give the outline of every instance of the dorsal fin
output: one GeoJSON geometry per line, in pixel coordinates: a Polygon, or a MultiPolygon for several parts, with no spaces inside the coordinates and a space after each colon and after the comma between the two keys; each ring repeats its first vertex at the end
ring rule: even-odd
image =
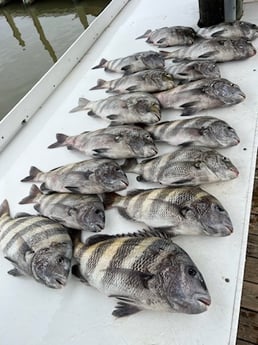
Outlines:
{"type": "Polygon", "coordinates": [[[128,237],[143,238],[156,237],[164,239],[171,239],[172,235],[167,232],[161,230],[153,229],[144,229],[130,233],[125,233],[112,235],[104,234],[98,234],[91,236],[86,240],[85,244],[86,246],[90,246],[97,243],[112,239],[119,238],[128,237]]]}
{"type": "Polygon", "coordinates": [[[0,217],[5,214],[10,215],[9,203],[8,203],[7,199],[5,199],[0,206],[0,217]]]}

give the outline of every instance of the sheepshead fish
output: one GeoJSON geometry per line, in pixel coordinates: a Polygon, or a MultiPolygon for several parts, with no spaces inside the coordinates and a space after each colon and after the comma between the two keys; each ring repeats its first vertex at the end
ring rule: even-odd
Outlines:
{"type": "Polygon", "coordinates": [[[163,108],[170,108],[182,110],[181,116],[186,116],[194,114],[201,110],[233,105],[244,101],[245,95],[237,85],[223,78],[206,78],[175,87],[174,89],[153,94],[159,101],[163,108]]]}
{"type": "Polygon", "coordinates": [[[120,190],[125,189],[128,185],[128,180],[125,174],[120,167],[117,162],[107,159],[90,159],[62,166],[51,170],[47,172],[43,172],[33,166],[31,167],[29,176],[25,177],[21,182],[42,182],[40,189],[46,194],[52,191],[60,192],[88,194],[95,194],[120,190]]]}
{"type": "Polygon", "coordinates": [[[181,48],[172,52],[161,52],[165,57],[167,59],[174,59],[174,61],[193,60],[210,60],[216,62],[223,62],[237,60],[242,60],[253,56],[256,54],[256,50],[252,44],[252,43],[243,38],[234,39],[220,38],[212,38],[214,39],[207,40],[203,39],[193,44],[192,46],[188,47],[181,48]]]}
{"type": "Polygon", "coordinates": [[[160,106],[158,100],[150,94],[145,92],[133,92],[131,93],[126,93],[107,97],[107,98],[94,101],[90,101],[84,98],[79,98],[79,105],[71,110],[70,113],[84,110],[87,111],[89,116],[98,117],[111,122],[111,125],[139,123],[154,123],[160,120],[161,114],[160,106]]]}
{"type": "Polygon", "coordinates": [[[105,194],[104,199],[104,204],[106,209],[113,208],[117,208],[120,214],[126,218],[139,222],[145,223],[148,227],[158,229],[171,235],[196,235],[205,234],[211,236],[229,236],[233,231],[233,227],[229,216],[227,212],[221,204],[215,197],[198,187],[168,187],[145,190],[137,190],[128,192],[126,196],[122,196],[116,193],[105,194]]]}
{"type": "Polygon", "coordinates": [[[0,206],[0,246],[6,259],[10,261],[14,267],[8,273],[14,276],[26,275],[31,276],[37,281],[44,284],[49,287],[54,288],[60,288],[65,285],[71,268],[72,252],[72,242],[68,233],[67,229],[57,222],[41,216],[36,216],[25,214],[12,218],[10,214],[8,203],[6,199],[0,206]]]}
{"type": "Polygon", "coordinates": [[[67,146],[68,149],[75,149],[80,151],[87,155],[95,157],[103,157],[115,159],[135,157],[151,157],[157,153],[157,149],[151,136],[147,131],[139,127],[130,125],[122,125],[120,126],[113,126],[92,131],[88,131],[74,136],[69,136],[59,133],[56,135],[57,141],[49,146],[49,148],[54,148],[62,146],[67,146]]]}
{"type": "Polygon", "coordinates": [[[152,30],[148,30],[142,35],[135,39],[147,38],[146,42],[154,45],[160,47],[168,47],[178,45],[189,45],[193,44],[196,36],[196,32],[190,27],[180,26],[174,26],[170,27],[163,27],[158,29],[152,30]]]}
{"type": "Polygon", "coordinates": [[[204,147],[191,147],[177,150],[175,152],[166,154],[146,160],[144,160],[138,163],[136,159],[130,159],[125,162],[123,166],[123,171],[138,174],[137,179],[139,181],[143,181],[159,183],[164,185],[177,186],[191,186],[203,184],[230,180],[236,178],[239,173],[237,169],[228,158],[211,149],[204,147]]]}
{"type": "Polygon", "coordinates": [[[236,21],[228,23],[224,22],[219,24],[204,28],[199,29],[197,33],[197,35],[201,37],[206,39],[215,38],[245,38],[250,40],[254,40],[258,35],[258,29],[257,25],[248,22],[242,21],[236,21]]]}
{"type": "Polygon", "coordinates": [[[35,203],[34,208],[42,215],[58,222],[69,228],[94,232],[99,232],[105,227],[105,216],[103,203],[97,195],[87,195],[67,193],[54,193],[47,195],[43,194],[37,186],[33,184],[27,197],[23,198],[19,203],[22,204],[35,203]]]}
{"type": "Polygon", "coordinates": [[[206,311],[211,302],[208,290],[202,275],[187,253],[169,239],[155,237],[143,232],[139,234],[117,235],[95,235],[90,237],[86,243],[75,242],[74,257],[77,263],[72,272],[84,282],[110,297],[116,298],[118,302],[112,313],[113,316],[122,317],[131,315],[145,309],[196,314],[206,311]]]}
{"type": "Polygon", "coordinates": [[[184,81],[193,81],[205,78],[220,78],[220,71],[218,65],[211,61],[190,61],[192,62],[187,62],[176,64],[170,65],[165,68],[165,70],[169,73],[176,79],[184,81]]]}
{"type": "Polygon", "coordinates": [[[129,56],[116,59],[112,60],[107,60],[103,58],[97,66],[92,69],[103,68],[107,71],[116,72],[124,72],[124,74],[129,74],[137,72],[144,70],[153,69],[158,69],[163,68],[165,63],[164,58],[160,53],[153,51],[143,51],[145,52],[140,52],[129,56]]]}
{"type": "Polygon", "coordinates": [[[167,90],[173,88],[175,84],[172,76],[163,70],[158,69],[154,70],[149,70],[137,72],[131,75],[124,76],[120,78],[112,80],[106,81],[102,79],[97,79],[97,85],[91,88],[90,90],[107,89],[106,93],[107,92],[112,92],[121,93],[141,91],[144,92],[154,92],[163,90],[167,90]]]}
{"type": "Polygon", "coordinates": [[[204,116],[200,116],[188,119],[163,122],[143,127],[152,135],[152,137],[157,141],[165,142],[173,146],[204,146],[212,148],[224,148],[237,145],[240,141],[240,140],[235,130],[224,121],[214,117],[204,116]]]}

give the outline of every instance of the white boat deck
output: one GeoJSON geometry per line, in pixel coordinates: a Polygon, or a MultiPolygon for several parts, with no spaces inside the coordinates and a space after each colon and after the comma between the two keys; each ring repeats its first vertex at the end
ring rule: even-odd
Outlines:
{"type": "MultiPolygon", "coordinates": [[[[10,268],[10,263],[0,255],[0,345],[18,344],[23,345],[79,345],[83,344],[132,345],[234,345],[236,338],[250,211],[257,146],[257,137],[256,133],[258,101],[257,93],[258,73],[258,55],[247,60],[220,64],[222,76],[239,85],[247,96],[244,102],[233,107],[211,110],[202,113],[223,119],[235,128],[241,140],[238,146],[223,150],[240,171],[239,178],[228,182],[205,185],[203,188],[217,197],[229,212],[234,226],[234,234],[225,238],[193,237],[179,237],[174,240],[187,251],[203,274],[212,298],[212,303],[207,312],[196,315],[144,311],[123,319],[115,319],[111,314],[116,302],[71,277],[66,287],[61,290],[49,289],[29,278],[14,278],[6,273],[10,268]]],[[[81,154],[69,151],[64,148],[50,150],[46,147],[55,141],[55,134],[59,132],[71,135],[107,126],[106,122],[88,117],[84,112],[69,115],[69,110],[77,105],[78,98],[99,99],[108,96],[103,90],[89,91],[98,78],[115,79],[118,74],[109,74],[101,69],[90,70],[103,57],[110,59],[124,56],[140,51],[152,49],[144,40],[134,40],[149,28],[153,29],[168,25],[187,25],[195,28],[198,20],[198,1],[192,0],[178,1],[114,0],[58,62],[0,124],[0,201],[7,198],[13,215],[21,211],[34,213],[33,205],[18,205],[19,201],[28,194],[31,184],[21,183],[21,179],[28,175],[29,168],[33,165],[44,171],[86,158],[81,154]]],[[[106,213],[106,233],[128,232],[139,229],[138,225],[123,219],[115,209],[106,213]]],[[[258,3],[245,3],[243,20],[258,24],[258,3]]],[[[179,112],[171,110],[162,112],[162,120],[179,119],[179,112]]],[[[130,175],[130,189],[148,187],[135,181],[135,175],[130,175]]],[[[164,145],[160,149],[161,153],[169,148],[164,145]]],[[[253,43],[258,49],[258,39],[253,43]]]]}

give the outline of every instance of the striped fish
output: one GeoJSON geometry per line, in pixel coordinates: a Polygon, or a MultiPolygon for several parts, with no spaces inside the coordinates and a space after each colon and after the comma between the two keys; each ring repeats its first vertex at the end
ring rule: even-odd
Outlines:
{"type": "Polygon", "coordinates": [[[58,222],[69,228],[95,232],[101,231],[105,225],[105,216],[103,203],[98,196],[93,194],[89,195],[66,193],[52,193],[48,195],[43,194],[37,186],[33,184],[30,190],[29,196],[23,198],[20,202],[20,204],[35,203],[34,208],[42,215],[58,222]]]}
{"type": "Polygon", "coordinates": [[[222,75],[220,75],[220,71],[218,65],[211,61],[191,61],[189,62],[170,65],[165,68],[166,71],[172,75],[176,79],[184,81],[192,81],[205,78],[218,78],[222,75]]]}
{"type": "Polygon", "coordinates": [[[144,160],[138,163],[136,159],[130,159],[125,162],[122,167],[124,171],[139,174],[136,179],[139,181],[145,181],[159,183],[164,185],[177,186],[191,186],[230,180],[236,178],[239,174],[237,169],[228,158],[222,155],[215,150],[204,147],[189,147],[185,148],[181,148],[171,153],[164,154],[150,159],[144,160]]]}
{"type": "Polygon", "coordinates": [[[107,81],[102,79],[97,79],[97,85],[91,88],[90,90],[107,89],[106,93],[107,92],[124,93],[140,91],[141,92],[156,92],[173,88],[175,84],[172,76],[163,70],[159,69],[154,70],[149,70],[137,72],[123,77],[107,81]]]}
{"type": "Polygon", "coordinates": [[[86,110],[89,116],[101,118],[111,122],[111,125],[138,123],[153,123],[159,121],[161,117],[160,105],[157,99],[149,93],[143,92],[132,92],[129,93],[111,96],[107,97],[107,98],[94,101],[91,101],[85,98],[79,98],[79,103],[77,107],[73,108],[69,113],[86,110]]]}
{"type": "Polygon", "coordinates": [[[74,149],[84,153],[86,155],[101,158],[119,159],[137,157],[145,158],[154,156],[157,152],[157,149],[151,136],[147,131],[139,127],[131,125],[121,125],[117,126],[111,126],[91,131],[87,131],[77,135],[71,136],[59,133],[56,134],[57,141],[49,146],[47,148],[55,148],[65,146],[69,149],[74,149]]]}
{"type": "Polygon", "coordinates": [[[256,54],[256,50],[252,43],[244,38],[237,38],[233,39],[227,38],[213,38],[208,40],[204,39],[195,42],[192,46],[188,47],[184,47],[171,52],[161,51],[161,52],[165,57],[165,59],[172,59],[177,62],[180,61],[207,60],[215,62],[223,62],[246,59],[255,55],[256,54]]]}
{"type": "Polygon", "coordinates": [[[225,22],[217,24],[212,26],[201,28],[198,30],[197,35],[206,39],[215,38],[213,37],[220,38],[245,38],[249,40],[253,40],[258,37],[258,26],[252,23],[247,22],[243,21],[235,21],[233,22],[225,22]]]}
{"type": "Polygon", "coordinates": [[[71,193],[91,194],[95,194],[121,190],[126,188],[128,184],[128,180],[125,174],[122,170],[117,162],[107,159],[92,159],[90,160],[86,160],[70,164],[53,169],[47,172],[43,172],[33,166],[30,169],[30,173],[28,176],[21,180],[21,182],[43,182],[40,187],[43,192],[47,194],[51,191],[71,193]]]}
{"type": "Polygon", "coordinates": [[[145,126],[145,129],[152,135],[155,140],[165,142],[173,146],[187,146],[191,145],[196,146],[204,146],[212,148],[224,148],[237,145],[240,141],[240,140],[235,130],[226,122],[214,117],[206,116],[199,116],[193,118],[180,120],[161,122],[154,125],[145,126]]]}
{"type": "Polygon", "coordinates": [[[163,232],[167,232],[172,235],[198,235],[203,234],[211,236],[229,236],[233,231],[233,227],[229,215],[222,205],[215,197],[198,187],[168,187],[163,188],[129,191],[125,197],[115,193],[104,194],[104,204],[106,209],[113,208],[117,208],[120,214],[126,218],[132,220],[146,224],[148,227],[158,229],[163,232]]]}
{"type": "Polygon", "coordinates": [[[60,288],[65,285],[71,268],[72,250],[72,242],[66,228],[60,224],[42,216],[35,216],[23,214],[15,218],[11,218],[7,199],[0,205],[0,246],[6,259],[10,261],[15,268],[7,272],[13,276],[26,275],[32,276],[37,281],[44,284],[49,287],[54,288],[60,288]]]}
{"type": "Polygon", "coordinates": [[[178,86],[173,89],[168,90],[156,93],[154,95],[159,101],[162,108],[170,108],[182,110],[181,116],[187,116],[192,115],[201,110],[230,106],[243,102],[246,97],[245,95],[239,86],[224,78],[206,78],[200,80],[194,81],[178,86]]]}
{"type": "Polygon", "coordinates": [[[154,45],[160,47],[168,47],[178,45],[189,45],[193,44],[196,36],[196,32],[190,27],[182,26],[174,26],[170,27],[164,27],[153,30],[148,30],[142,35],[135,39],[147,38],[146,42],[154,45]]]}
{"type": "Polygon", "coordinates": [[[211,302],[210,296],[202,275],[187,253],[169,239],[154,237],[146,233],[113,236],[109,235],[95,235],[90,237],[86,243],[76,242],[74,252],[74,257],[78,265],[73,268],[73,273],[83,281],[108,296],[119,300],[112,314],[117,317],[124,317],[138,312],[144,309],[157,310],[195,314],[206,311],[211,302]]]}
{"type": "Polygon", "coordinates": [[[157,52],[153,51],[145,51],[143,52],[139,52],[125,57],[119,58],[112,60],[101,59],[100,63],[96,66],[91,69],[103,68],[107,71],[116,72],[124,72],[124,74],[129,74],[144,70],[151,69],[156,69],[163,68],[165,63],[162,55],[157,52]]]}

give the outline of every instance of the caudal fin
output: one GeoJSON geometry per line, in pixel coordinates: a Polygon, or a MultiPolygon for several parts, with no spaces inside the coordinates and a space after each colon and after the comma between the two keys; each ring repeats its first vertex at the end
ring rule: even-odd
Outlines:
{"type": "Polygon", "coordinates": [[[122,168],[124,172],[134,172],[135,170],[135,168],[138,164],[137,160],[134,158],[129,158],[131,159],[126,159],[122,165],[121,164],[121,168],[122,168]]]}
{"type": "Polygon", "coordinates": [[[79,98],[78,102],[78,106],[74,108],[69,111],[71,113],[77,112],[85,110],[87,110],[87,106],[90,101],[87,99],[82,97],[80,98],[79,98]]]}
{"type": "Polygon", "coordinates": [[[150,28],[149,30],[148,30],[142,35],[137,37],[136,39],[148,38],[150,34],[152,31],[150,28]]]}
{"type": "Polygon", "coordinates": [[[37,176],[39,174],[43,172],[34,166],[33,165],[30,169],[29,175],[21,180],[21,182],[35,181],[36,182],[38,181],[37,176]]]}
{"type": "Polygon", "coordinates": [[[67,135],[61,133],[57,133],[56,136],[57,141],[54,143],[48,146],[49,149],[63,146],[66,146],[66,141],[68,137],[67,135]]]}
{"type": "Polygon", "coordinates": [[[91,68],[93,69],[104,68],[106,63],[107,63],[107,60],[104,58],[102,58],[99,64],[91,68]]]}
{"type": "Polygon", "coordinates": [[[8,203],[7,199],[5,199],[0,206],[0,217],[4,215],[5,214],[10,215],[9,203],[8,203]]]}
{"type": "Polygon", "coordinates": [[[177,54],[178,56],[178,50],[172,51],[173,52],[160,50],[159,52],[164,58],[165,59],[176,59],[178,58],[177,54]]]}
{"type": "Polygon", "coordinates": [[[98,79],[97,81],[97,85],[91,88],[90,89],[90,90],[105,89],[106,87],[106,83],[107,83],[106,81],[102,79],[98,79]]]}
{"type": "Polygon", "coordinates": [[[31,188],[28,196],[24,197],[19,203],[20,204],[27,204],[36,202],[38,200],[38,196],[42,194],[39,188],[34,184],[31,187],[31,188]]]}
{"type": "Polygon", "coordinates": [[[109,193],[102,194],[102,197],[105,210],[106,209],[108,209],[112,208],[116,201],[122,197],[118,194],[113,192],[111,192],[109,193]]]}

